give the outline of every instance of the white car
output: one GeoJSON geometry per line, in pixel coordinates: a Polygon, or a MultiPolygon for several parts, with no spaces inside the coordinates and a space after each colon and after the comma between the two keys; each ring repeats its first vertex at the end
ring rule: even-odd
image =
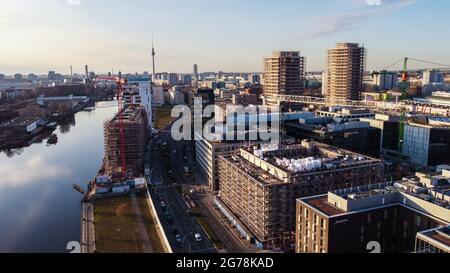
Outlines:
{"type": "Polygon", "coordinates": [[[196,235],[195,233],[195,238],[197,242],[201,242],[203,240],[201,235],[197,233],[196,235]]]}

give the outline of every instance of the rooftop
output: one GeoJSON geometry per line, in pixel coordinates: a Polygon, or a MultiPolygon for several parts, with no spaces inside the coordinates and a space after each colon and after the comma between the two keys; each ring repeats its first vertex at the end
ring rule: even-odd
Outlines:
{"type": "Polygon", "coordinates": [[[426,174],[418,173],[413,177],[409,177],[397,182],[388,182],[353,188],[339,190],[332,192],[327,195],[301,199],[301,200],[330,216],[361,211],[361,210],[374,209],[385,206],[396,205],[403,205],[422,212],[448,223],[450,222],[450,173],[444,171],[441,173],[426,174]]]}
{"type": "Polygon", "coordinates": [[[121,117],[122,118],[124,122],[140,122],[142,121],[143,113],[144,109],[142,107],[138,106],[129,106],[122,110],[122,114],[121,115],[117,114],[117,115],[113,117],[112,122],[116,122],[120,120],[119,118],[121,117]]]}
{"type": "Polygon", "coordinates": [[[438,242],[438,243],[443,245],[447,250],[450,250],[450,226],[445,226],[447,227],[442,227],[435,229],[424,231],[419,233],[419,237],[421,237],[425,239],[430,242],[434,242],[432,241],[438,242]]]}
{"type": "Polygon", "coordinates": [[[2,127],[17,127],[28,126],[39,120],[38,118],[37,118],[18,117],[14,118],[1,124],[0,125],[2,127]]]}
{"type": "Polygon", "coordinates": [[[231,157],[227,157],[227,159],[263,184],[286,183],[298,177],[310,174],[327,172],[342,168],[354,167],[373,164],[380,164],[379,160],[367,157],[354,153],[338,149],[327,145],[314,142],[304,141],[300,144],[281,145],[263,144],[240,149],[240,154],[231,157]]]}

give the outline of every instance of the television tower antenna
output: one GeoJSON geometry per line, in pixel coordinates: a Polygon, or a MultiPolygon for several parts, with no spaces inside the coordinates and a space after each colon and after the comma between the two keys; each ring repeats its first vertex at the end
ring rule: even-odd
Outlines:
{"type": "Polygon", "coordinates": [[[155,62],[155,58],[156,54],[154,46],[154,42],[153,35],[152,36],[152,61],[153,69],[152,78],[152,82],[154,83],[156,79],[156,75],[155,62]]]}

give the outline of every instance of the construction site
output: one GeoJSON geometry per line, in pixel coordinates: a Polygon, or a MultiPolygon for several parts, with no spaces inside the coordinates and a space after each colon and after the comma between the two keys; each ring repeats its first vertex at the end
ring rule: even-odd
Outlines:
{"type": "Polygon", "coordinates": [[[140,106],[134,106],[133,105],[125,108],[114,117],[104,123],[104,143],[105,147],[104,174],[113,177],[141,177],[143,173],[145,147],[148,134],[148,124],[147,115],[144,109],[140,106]]]}
{"type": "Polygon", "coordinates": [[[256,240],[256,244],[262,244],[267,249],[278,247],[289,247],[294,236],[295,218],[295,202],[296,198],[323,194],[331,190],[336,190],[346,188],[354,188],[371,183],[377,183],[383,180],[383,165],[382,161],[315,142],[303,141],[302,144],[289,145],[276,147],[255,147],[247,149],[241,149],[236,155],[223,156],[219,157],[219,167],[220,199],[234,215],[236,221],[244,224],[247,229],[251,232],[256,240]]]}

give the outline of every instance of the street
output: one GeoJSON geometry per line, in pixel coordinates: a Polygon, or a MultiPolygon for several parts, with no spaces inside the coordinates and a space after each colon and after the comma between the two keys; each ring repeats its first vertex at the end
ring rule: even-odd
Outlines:
{"type": "Polygon", "coordinates": [[[147,178],[152,184],[150,192],[154,201],[157,212],[169,240],[175,252],[184,253],[215,253],[217,251],[205,232],[198,222],[195,217],[188,215],[188,206],[183,199],[181,193],[176,189],[177,184],[192,183],[183,173],[184,165],[181,165],[172,160],[175,155],[171,155],[171,137],[168,131],[161,132],[157,143],[163,144],[168,143],[165,149],[159,148],[164,145],[156,145],[156,143],[151,143],[146,155],[146,165],[151,171],[147,178]],[[196,234],[200,234],[202,240],[198,242],[195,236],[196,234]],[[176,235],[180,236],[177,243],[176,235]],[[162,201],[165,206],[162,206],[162,201]]]}

